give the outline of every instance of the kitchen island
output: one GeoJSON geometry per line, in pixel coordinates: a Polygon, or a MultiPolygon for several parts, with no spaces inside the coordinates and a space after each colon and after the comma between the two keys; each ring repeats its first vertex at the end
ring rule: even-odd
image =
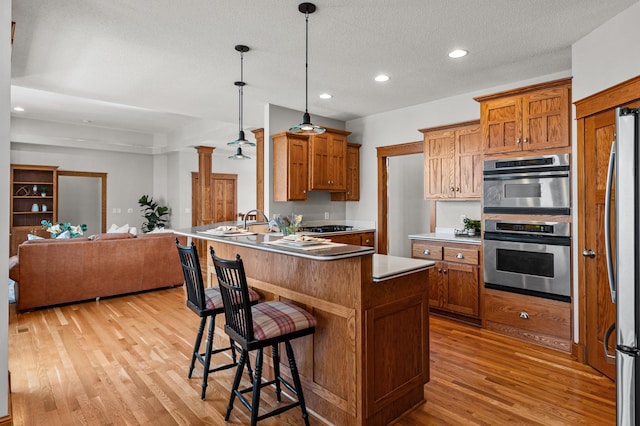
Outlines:
{"type": "MultiPolygon", "coordinates": [[[[324,244],[322,248],[286,246],[277,242],[283,237],[264,234],[236,236],[215,236],[202,233],[205,228],[191,228],[174,232],[193,238],[205,239],[220,257],[233,258],[238,254],[242,257],[249,285],[261,294],[264,300],[285,300],[299,305],[313,314],[318,322],[315,334],[292,341],[303,386],[308,409],[332,425],[384,425],[424,400],[424,385],[429,379],[428,276],[432,261],[376,255],[373,248],[340,244],[324,244]]],[[[217,345],[225,345],[224,318],[217,317],[217,345]]],[[[265,365],[270,365],[272,359],[266,356],[265,365]]],[[[270,368],[265,368],[266,377],[272,374],[270,368]]],[[[207,253],[207,264],[212,264],[207,253]]]]}

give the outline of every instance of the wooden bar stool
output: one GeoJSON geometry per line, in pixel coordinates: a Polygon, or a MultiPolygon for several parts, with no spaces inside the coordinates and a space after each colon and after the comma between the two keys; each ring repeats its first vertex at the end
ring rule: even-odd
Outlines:
{"type": "Polygon", "coordinates": [[[310,314],[296,305],[278,301],[270,301],[251,306],[250,301],[250,291],[248,287],[243,262],[238,254],[234,260],[227,260],[216,257],[214,250],[210,247],[210,253],[213,260],[222,296],[226,321],[225,332],[242,348],[224,421],[229,420],[236,396],[250,412],[252,426],[261,420],[281,413],[300,405],[305,425],[309,424],[307,411],[304,400],[303,391],[290,340],[315,333],[316,319],[310,314]],[[261,389],[275,384],[276,400],[281,403],[281,383],[299,399],[259,416],[259,405],[261,389]],[[251,386],[244,389],[238,389],[245,365],[249,359],[249,351],[257,350],[253,377],[251,386]],[[262,383],[263,348],[271,346],[275,379],[262,383]],[[293,380],[293,386],[280,375],[280,364],[278,344],[284,343],[293,380]],[[244,395],[249,392],[253,392],[251,404],[244,395]]]}
{"type": "MultiPolygon", "coordinates": [[[[176,238],[176,242],[182,267],[187,295],[187,306],[201,318],[189,367],[188,378],[191,378],[196,359],[204,366],[202,386],[201,399],[205,399],[208,377],[209,373],[231,368],[237,365],[236,354],[236,346],[231,338],[229,347],[218,349],[213,349],[213,341],[216,315],[224,312],[223,304],[219,287],[204,288],[199,259],[196,247],[193,243],[189,246],[182,246],[176,238]],[[232,362],[215,368],[210,368],[211,355],[223,352],[231,349],[232,362]],[[201,353],[200,349],[203,333],[208,318],[209,324],[205,351],[201,353]]],[[[254,304],[260,299],[260,295],[251,289],[248,295],[249,303],[254,304]]],[[[253,376],[249,365],[248,372],[250,377],[253,376]]]]}

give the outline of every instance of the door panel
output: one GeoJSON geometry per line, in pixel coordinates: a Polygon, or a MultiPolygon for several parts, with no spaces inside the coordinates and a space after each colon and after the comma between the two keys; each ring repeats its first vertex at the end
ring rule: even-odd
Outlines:
{"type": "MultiPolygon", "coordinates": [[[[608,326],[615,321],[615,306],[612,302],[609,290],[609,283],[606,266],[604,229],[604,209],[607,172],[610,151],[615,131],[615,111],[611,110],[590,117],[585,120],[585,200],[586,206],[585,213],[585,248],[590,248],[596,252],[596,258],[583,258],[585,263],[586,305],[586,355],[588,364],[613,379],[615,378],[615,365],[607,363],[604,355],[603,336],[608,326]]],[[[608,350],[612,353],[616,350],[612,347],[615,342],[610,342],[608,350]]],[[[613,210],[611,217],[615,217],[613,210]]]]}

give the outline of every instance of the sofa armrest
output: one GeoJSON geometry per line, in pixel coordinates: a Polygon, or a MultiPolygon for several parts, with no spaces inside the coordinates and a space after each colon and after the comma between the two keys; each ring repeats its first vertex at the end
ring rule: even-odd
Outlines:
{"type": "Polygon", "coordinates": [[[19,281],[19,259],[17,255],[9,257],[9,278],[15,281],[19,281]]]}

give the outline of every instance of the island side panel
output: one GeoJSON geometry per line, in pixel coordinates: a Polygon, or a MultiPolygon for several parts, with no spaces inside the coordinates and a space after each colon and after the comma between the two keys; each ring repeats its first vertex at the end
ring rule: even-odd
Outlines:
{"type": "MultiPolygon", "coordinates": [[[[290,301],[308,310],[318,319],[316,334],[292,341],[308,408],[333,424],[348,425],[364,425],[363,388],[364,377],[363,360],[363,331],[362,288],[372,282],[372,255],[368,255],[330,261],[310,259],[215,241],[208,241],[218,256],[231,259],[239,253],[243,260],[249,284],[261,294],[264,300],[277,300],[290,301]]],[[[216,344],[225,344],[224,318],[217,318],[216,344]]],[[[268,355],[265,359],[267,370],[271,369],[271,359],[268,355]]],[[[286,376],[289,370],[285,368],[281,370],[286,376]]],[[[270,376],[273,371],[264,371],[270,376]]],[[[211,263],[210,257],[207,253],[208,262],[211,263]]]]}
{"type": "Polygon", "coordinates": [[[364,393],[365,425],[385,425],[405,412],[424,401],[424,386],[429,380],[429,270],[424,270],[411,274],[373,283],[365,288],[363,303],[365,307],[365,376],[364,393]]]}

